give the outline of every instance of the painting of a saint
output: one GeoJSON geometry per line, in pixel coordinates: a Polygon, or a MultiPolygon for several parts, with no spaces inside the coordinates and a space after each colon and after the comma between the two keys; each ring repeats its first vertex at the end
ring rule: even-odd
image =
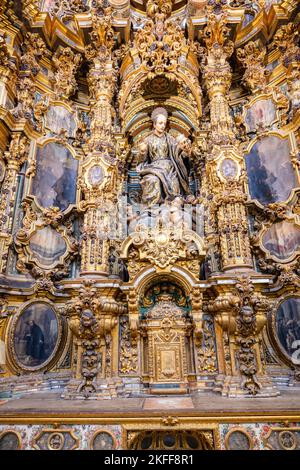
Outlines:
{"type": "Polygon", "coordinates": [[[283,222],[276,223],[271,226],[264,235],[262,241],[263,246],[269,251],[271,255],[275,256],[281,260],[288,259],[300,247],[300,227],[299,227],[292,223],[287,221],[281,221],[283,222]]]}
{"type": "Polygon", "coordinates": [[[289,196],[292,189],[297,186],[296,178],[290,157],[290,151],[289,144],[287,139],[282,139],[274,135],[270,135],[261,139],[255,143],[250,152],[246,156],[246,165],[248,176],[249,191],[252,199],[256,199],[263,204],[267,204],[278,201],[285,201],[289,196]]]}
{"type": "Polygon", "coordinates": [[[265,99],[256,101],[247,111],[245,121],[247,127],[247,131],[251,132],[255,131],[258,127],[264,128],[270,126],[276,119],[276,109],[272,99],[265,99]]]}
{"type": "Polygon", "coordinates": [[[281,345],[289,356],[291,357],[293,353],[297,350],[298,346],[295,342],[300,339],[300,298],[289,298],[282,303],[279,308],[276,314],[276,331],[279,341],[281,345]]]}
{"type": "Polygon", "coordinates": [[[47,226],[42,229],[37,231],[30,239],[29,246],[35,260],[43,267],[48,267],[55,263],[59,261],[61,257],[66,253],[67,248],[66,243],[63,237],[55,230],[47,226]]]}
{"type": "Polygon", "coordinates": [[[38,149],[36,157],[36,172],[32,182],[32,194],[37,197],[37,201],[43,208],[52,207],[57,207],[63,211],[71,204],[76,202],[76,180],[77,176],[78,162],[67,148],[62,145],[55,142],[50,142],[43,147],[38,149]]]}
{"type": "Polygon", "coordinates": [[[18,362],[27,367],[35,367],[40,366],[46,362],[53,352],[56,346],[58,335],[58,324],[56,316],[54,312],[49,305],[41,302],[36,302],[25,309],[18,318],[14,332],[14,348],[16,357],[18,362]]]}
{"type": "Polygon", "coordinates": [[[40,360],[44,358],[45,351],[44,350],[44,341],[45,343],[44,335],[41,328],[36,324],[34,320],[29,320],[27,324],[29,327],[25,337],[26,341],[26,356],[30,356],[34,359],[40,360]]]}
{"type": "Polygon", "coordinates": [[[60,134],[62,129],[66,130],[66,135],[69,137],[74,137],[76,129],[76,122],[72,113],[67,110],[64,106],[60,106],[56,105],[57,106],[50,106],[47,112],[46,117],[46,127],[50,129],[54,134],[60,134]]]}

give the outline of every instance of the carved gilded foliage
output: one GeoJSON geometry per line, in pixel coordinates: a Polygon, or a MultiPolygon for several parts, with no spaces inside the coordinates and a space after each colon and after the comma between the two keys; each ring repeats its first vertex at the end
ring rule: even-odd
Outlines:
{"type": "Polygon", "coordinates": [[[32,275],[38,279],[37,287],[42,288],[53,288],[52,280],[57,280],[64,276],[68,273],[69,265],[78,251],[78,245],[73,235],[72,216],[65,218],[58,208],[51,207],[40,213],[34,210],[32,203],[30,200],[23,202],[24,215],[23,226],[15,235],[15,245],[18,255],[17,267],[21,273],[30,271],[32,275]],[[38,282],[42,282],[41,286],[38,282]]]}
{"type": "Polygon", "coordinates": [[[55,68],[54,81],[54,91],[56,99],[67,99],[74,94],[77,89],[76,73],[81,63],[82,59],[80,55],[73,52],[71,48],[64,48],[60,50],[58,49],[51,59],[55,68]]]}

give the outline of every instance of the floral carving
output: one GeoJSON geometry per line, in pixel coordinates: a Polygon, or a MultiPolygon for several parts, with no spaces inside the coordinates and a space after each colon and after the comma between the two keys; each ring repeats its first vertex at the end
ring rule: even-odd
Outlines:
{"type": "Polygon", "coordinates": [[[249,87],[252,92],[259,91],[265,91],[267,84],[268,71],[264,68],[264,61],[266,54],[266,49],[259,44],[251,41],[246,44],[246,46],[237,50],[237,56],[238,60],[242,63],[245,68],[245,72],[243,78],[244,83],[249,87]]]}
{"type": "Polygon", "coordinates": [[[262,387],[257,375],[259,367],[260,359],[257,353],[256,345],[259,344],[260,339],[259,335],[263,328],[266,322],[266,313],[271,307],[271,303],[260,294],[256,293],[253,284],[249,278],[245,276],[238,279],[235,287],[235,291],[224,296],[219,296],[216,300],[211,302],[208,306],[209,312],[220,312],[216,318],[222,328],[230,334],[235,345],[233,350],[238,363],[239,371],[241,378],[241,388],[251,395],[256,395],[262,387]]]}
{"type": "Polygon", "coordinates": [[[136,375],[138,371],[138,357],[137,342],[135,337],[131,335],[129,324],[129,318],[124,316],[125,317],[120,317],[120,327],[121,331],[120,340],[120,352],[119,369],[121,374],[130,375],[136,375]]]}
{"type": "Polygon", "coordinates": [[[81,63],[82,59],[81,54],[75,54],[70,47],[66,47],[68,48],[58,49],[51,59],[55,68],[54,81],[54,88],[55,98],[60,99],[67,99],[74,94],[77,89],[76,73],[81,63]]]}

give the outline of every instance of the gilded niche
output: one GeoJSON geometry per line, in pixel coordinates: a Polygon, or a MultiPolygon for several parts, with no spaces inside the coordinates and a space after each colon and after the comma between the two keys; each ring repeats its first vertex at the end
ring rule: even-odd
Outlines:
{"type": "Polygon", "coordinates": [[[188,171],[184,162],[184,158],[187,158],[191,150],[188,139],[183,136],[179,136],[177,140],[165,131],[168,117],[167,111],[163,108],[156,108],[152,113],[153,129],[150,135],[140,143],[139,150],[139,159],[144,161],[138,165],[137,170],[141,178],[142,194],[141,203],[147,208],[165,201],[166,200],[172,200],[177,197],[184,196],[191,196],[191,191],[189,187],[188,171]]]}
{"type": "Polygon", "coordinates": [[[190,356],[189,346],[186,339],[191,335],[192,329],[192,323],[191,318],[184,314],[184,310],[177,306],[172,300],[172,296],[167,294],[162,294],[157,297],[157,302],[153,308],[148,311],[146,317],[141,323],[144,339],[144,353],[146,356],[143,361],[144,367],[144,372],[149,378],[150,391],[153,393],[159,393],[162,389],[160,385],[163,385],[166,390],[174,388],[180,393],[185,392],[188,386],[188,375],[190,372],[188,359],[190,356]]]}

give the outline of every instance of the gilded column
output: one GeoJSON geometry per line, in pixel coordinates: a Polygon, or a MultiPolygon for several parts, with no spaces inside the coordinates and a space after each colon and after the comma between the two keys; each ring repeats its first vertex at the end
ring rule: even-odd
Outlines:
{"type": "Polygon", "coordinates": [[[16,199],[18,183],[18,174],[23,164],[27,160],[29,149],[29,142],[27,137],[22,133],[18,132],[13,134],[12,139],[10,143],[9,150],[4,153],[4,157],[7,163],[5,178],[2,185],[0,195],[0,212],[1,216],[0,221],[0,272],[5,273],[7,261],[9,247],[12,241],[12,233],[14,209],[16,199]]]}
{"type": "Polygon", "coordinates": [[[74,376],[69,383],[63,398],[86,397],[105,397],[109,398],[117,396],[117,389],[123,384],[118,376],[117,365],[113,362],[118,356],[118,341],[113,340],[118,336],[116,331],[119,323],[118,317],[127,312],[127,307],[115,300],[116,290],[110,289],[110,293],[98,291],[94,280],[84,280],[78,296],[73,299],[63,308],[62,313],[67,317],[70,328],[75,338],[73,345],[74,376]]]}
{"type": "Polygon", "coordinates": [[[215,314],[215,320],[220,330],[216,328],[218,347],[219,374],[215,384],[215,391],[220,391],[222,395],[234,397],[242,395],[255,396],[275,396],[279,393],[266,372],[261,360],[261,352],[262,332],[267,320],[267,313],[272,305],[260,292],[256,290],[251,280],[246,277],[240,277],[234,287],[223,285],[216,288],[218,294],[217,298],[208,304],[208,312],[215,314]]]}
{"type": "Polygon", "coordinates": [[[225,24],[225,16],[217,17],[212,13],[208,18],[208,23],[203,33],[206,54],[203,69],[203,76],[210,102],[210,150],[207,163],[207,170],[209,185],[209,191],[213,196],[210,206],[216,229],[219,235],[220,262],[222,271],[248,269],[252,267],[252,263],[248,230],[248,224],[245,206],[246,196],[243,186],[243,159],[235,135],[235,128],[230,112],[228,97],[231,83],[232,75],[228,60],[233,51],[233,43],[227,39],[229,31],[225,24]]]}
{"type": "Polygon", "coordinates": [[[116,75],[113,62],[112,53],[114,42],[114,33],[111,20],[112,10],[108,3],[98,0],[94,5],[91,11],[92,19],[92,31],[91,35],[92,43],[86,50],[86,56],[89,62],[88,82],[90,94],[90,137],[88,142],[86,155],[83,162],[81,184],[84,199],[80,206],[84,214],[83,231],[81,253],[81,275],[105,277],[109,275],[109,239],[115,223],[117,200],[116,193],[115,146],[113,133],[114,111],[112,104],[115,89],[116,75]]]}
{"type": "Polygon", "coordinates": [[[0,35],[0,105],[5,107],[7,98],[7,96],[11,98],[15,95],[16,82],[17,78],[16,70],[16,66],[14,61],[10,55],[6,42],[6,37],[5,33],[0,35]]]}

